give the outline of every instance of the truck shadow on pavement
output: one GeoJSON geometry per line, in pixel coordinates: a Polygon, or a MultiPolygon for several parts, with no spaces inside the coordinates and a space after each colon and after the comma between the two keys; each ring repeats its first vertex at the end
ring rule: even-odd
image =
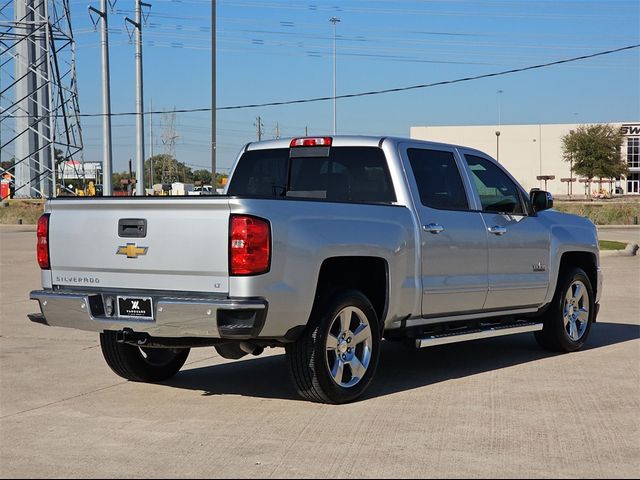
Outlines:
{"type": "MultiPolygon", "coordinates": [[[[521,334],[510,336],[434,347],[418,350],[404,344],[392,342],[383,342],[378,371],[372,383],[362,399],[368,399],[428,386],[452,379],[457,379],[549,358],[558,355],[541,349],[537,344],[532,334],[521,334]]],[[[202,391],[204,395],[237,395],[260,398],[300,400],[291,383],[284,354],[268,356],[185,370],[163,384],[171,387],[202,391]]],[[[598,322],[593,327],[589,340],[582,352],[640,338],[640,325],[598,322]]],[[[580,355],[580,351],[572,355],[580,355]]]]}

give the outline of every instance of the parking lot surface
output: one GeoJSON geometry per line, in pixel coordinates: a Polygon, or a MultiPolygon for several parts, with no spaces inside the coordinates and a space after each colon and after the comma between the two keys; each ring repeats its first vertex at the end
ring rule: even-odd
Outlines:
{"type": "Polygon", "coordinates": [[[40,277],[34,255],[35,233],[31,227],[0,226],[0,477],[316,477],[331,478],[358,477],[640,477],[640,257],[603,257],[605,285],[600,316],[584,351],[559,356],[540,350],[531,334],[416,350],[395,344],[384,344],[378,373],[364,400],[345,406],[319,405],[299,400],[290,384],[283,352],[275,349],[262,356],[235,361],[224,360],[212,349],[193,349],[184,369],[169,382],[153,385],[127,382],[113,374],[103,361],[96,334],[32,324],[25,316],[37,310],[37,304],[28,300],[29,290],[40,288],[40,277]]]}
{"type": "Polygon", "coordinates": [[[600,240],[609,240],[630,243],[640,244],[640,226],[625,226],[623,227],[607,226],[598,228],[598,235],[600,240]]]}

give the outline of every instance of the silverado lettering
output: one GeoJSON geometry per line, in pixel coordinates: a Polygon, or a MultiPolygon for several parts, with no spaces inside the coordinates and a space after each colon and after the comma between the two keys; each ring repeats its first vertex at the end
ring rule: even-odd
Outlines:
{"type": "Polygon", "coordinates": [[[75,277],[59,276],[55,276],[55,283],[76,283],[95,284],[100,284],[100,279],[96,277],[75,277]]]}

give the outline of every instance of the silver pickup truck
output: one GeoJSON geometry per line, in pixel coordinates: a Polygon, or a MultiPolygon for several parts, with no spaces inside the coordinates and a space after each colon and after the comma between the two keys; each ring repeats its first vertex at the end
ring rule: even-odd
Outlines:
{"type": "Polygon", "coordinates": [[[33,322],[99,332],[104,359],[117,375],[133,381],[158,382],[177,374],[192,347],[215,347],[221,356],[234,359],[262,352],[265,347],[284,347],[293,383],[301,396],[312,401],[341,404],[360,397],[372,380],[378,364],[382,339],[423,347],[532,331],[541,347],[569,353],[582,347],[596,318],[602,284],[596,227],[586,219],[553,211],[549,193],[535,190],[528,194],[498,163],[482,152],[465,147],[404,139],[339,136],[268,141],[245,145],[236,161],[225,195],[195,197],[63,198],[48,201],[37,228],[37,255],[44,289],[31,292],[31,299],[38,300],[41,312],[28,316],[33,322]]]}

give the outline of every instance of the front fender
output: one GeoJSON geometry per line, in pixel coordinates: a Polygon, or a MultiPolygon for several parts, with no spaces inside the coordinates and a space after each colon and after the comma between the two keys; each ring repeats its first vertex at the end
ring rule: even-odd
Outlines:
{"type": "Polygon", "coordinates": [[[549,287],[545,299],[545,303],[551,302],[557,286],[563,256],[568,253],[585,253],[593,256],[593,260],[598,272],[598,279],[595,287],[597,292],[596,303],[600,299],[602,277],[599,267],[599,252],[597,230],[594,224],[587,219],[576,215],[562,213],[551,210],[539,214],[544,224],[550,229],[550,256],[549,260],[550,278],[549,287]]]}

